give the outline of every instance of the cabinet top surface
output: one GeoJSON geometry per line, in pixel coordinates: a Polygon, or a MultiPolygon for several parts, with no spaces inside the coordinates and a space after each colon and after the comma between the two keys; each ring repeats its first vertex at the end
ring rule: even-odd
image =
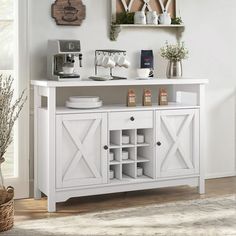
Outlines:
{"type": "Polygon", "coordinates": [[[31,80],[31,84],[35,86],[46,87],[88,87],[101,86],[99,87],[108,86],[127,86],[158,85],[186,85],[197,84],[195,85],[202,84],[207,84],[209,80],[205,79],[198,79],[183,78],[179,79],[159,79],[141,80],[133,79],[123,80],[101,81],[84,80],[72,81],[61,81],[39,80],[31,80]]]}

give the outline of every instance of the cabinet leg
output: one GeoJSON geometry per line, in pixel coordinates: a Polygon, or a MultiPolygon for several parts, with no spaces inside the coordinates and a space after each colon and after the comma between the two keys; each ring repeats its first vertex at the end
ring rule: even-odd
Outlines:
{"type": "Polygon", "coordinates": [[[201,179],[200,177],[199,182],[199,194],[205,194],[205,179],[201,179]]]}
{"type": "Polygon", "coordinates": [[[56,202],[49,197],[48,197],[47,201],[49,202],[47,202],[48,208],[48,212],[56,212],[56,202]]]}
{"type": "Polygon", "coordinates": [[[41,197],[41,192],[36,186],[34,189],[34,199],[36,200],[40,200],[42,196],[41,197]]]}

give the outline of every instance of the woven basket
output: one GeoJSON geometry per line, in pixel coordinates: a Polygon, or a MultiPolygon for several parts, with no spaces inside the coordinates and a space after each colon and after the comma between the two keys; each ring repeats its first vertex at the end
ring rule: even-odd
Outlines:
{"type": "MultiPolygon", "coordinates": [[[[6,231],[11,229],[13,227],[14,223],[14,202],[13,197],[14,193],[11,193],[10,196],[11,199],[9,201],[9,193],[7,197],[7,202],[4,203],[0,205],[0,232],[6,231]]],[[[4,194],[3,191],[0,191],[1,196],[5,195],[4,194]]]]}

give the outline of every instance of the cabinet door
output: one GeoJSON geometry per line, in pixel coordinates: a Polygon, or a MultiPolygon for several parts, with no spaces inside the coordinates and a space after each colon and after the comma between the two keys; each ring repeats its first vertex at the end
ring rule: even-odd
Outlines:
{"type": "Polygon", "coordinates": [[[57,188],[75,187],[87,185],[100,184],[107,183],[107,152],[104,148],[107,143],[107,114],[80,114],[78,115],[61,115],[57,116],[56,133],[57,140],[56,157],[56,184],[57,188]]]}
{"type": "Polygon", "coordinates": [[[176,110],[156,111],[156,123],[157,147],[156,155],[157,161],[157,177],[170,177],[195,174],[199,173],[199,110],[190,110],[176,110]]]}

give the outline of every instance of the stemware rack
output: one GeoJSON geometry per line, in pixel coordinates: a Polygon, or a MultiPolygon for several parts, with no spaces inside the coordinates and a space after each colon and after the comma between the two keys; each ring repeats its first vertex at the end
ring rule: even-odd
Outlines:
{"type": "MultiPolygon", "coordinates": [[[[100,55],[106,56],[113,57],[116,55],[121,55],[126,56],[127,54],[128,53],[124,50],[118,50],[108,49],[105,49],[101,50],[96,50],[95,53],[95,75],[99,74],[98,73],[98,67],[103,67],[99,65],[97,65],[97,60],[100,55]]],[[[110,67],[109,70],[110,68],[110,76],[114,79],[126,79],[128,78],[116,76],[113,75],[113,68],[110,67]]]]}

